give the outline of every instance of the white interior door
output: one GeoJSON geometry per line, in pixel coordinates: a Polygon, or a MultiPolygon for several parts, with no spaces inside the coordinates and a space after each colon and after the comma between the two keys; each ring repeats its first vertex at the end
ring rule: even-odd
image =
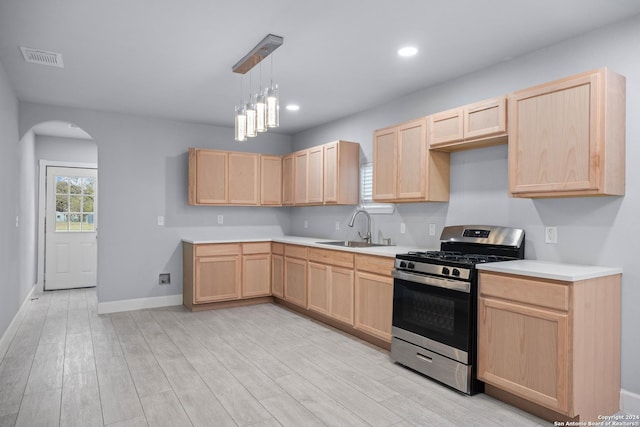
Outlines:
{"type": "Polygon", "coordinates": [[[96,286],[97,278],[97,169],[54,167],[47,167],[46,178],[47,189],[46,196],[45,249],[45,290],[64,289],[96,286]]]}

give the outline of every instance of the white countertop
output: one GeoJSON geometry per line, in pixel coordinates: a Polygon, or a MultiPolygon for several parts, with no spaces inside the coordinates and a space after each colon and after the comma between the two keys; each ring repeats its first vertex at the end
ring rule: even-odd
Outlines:
{"type": "Polygon", "coordinates": [[[622,268],[583,265],[559,263],[555,262],[532,260],[516,260],[512,261],[497,262],[485,264],[479,264],[475,267],[479,270],[500,273],[519,275],[571,282],[595,278],[622,273],[622,268]]]}
{"type": "Polygon", "coordinates": [[[394,257],[400,253],[405,253],[411,251],[416,251],[439,250],[436,248],[421,248],[402,246],[381,246],[361,248],[355,248],[322,244],[317,242],[325,242],[336,241],[340,239],[333,239],[291,236],[281,236],[272,238],[263,238],[221,239],[210,239],[206,240],[182,239],[183,242],[194,244],[231,243],[270,241],[288,244],[295,244],[326,249],[381,256],[390,257],[394,257]]]}

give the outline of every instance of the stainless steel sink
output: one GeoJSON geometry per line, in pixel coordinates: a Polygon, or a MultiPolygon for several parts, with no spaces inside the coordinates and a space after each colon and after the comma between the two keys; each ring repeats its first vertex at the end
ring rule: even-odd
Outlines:
{"type": "Polygon", "coordinates": [[[375,247],[386,246],[394,246],[392,245],[386,245],[382,244],[370,243],[362,241],[330,241],[328,242],[316,242],[316,243],[329,245],[336,246],[348,247],[357,248],[375,247]]]}

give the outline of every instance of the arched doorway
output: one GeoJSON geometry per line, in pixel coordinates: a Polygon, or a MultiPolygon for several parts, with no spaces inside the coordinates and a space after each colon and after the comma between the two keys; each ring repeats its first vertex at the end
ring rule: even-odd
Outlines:
{"type": "Polygon", "coordinates": [[[21,258],[25,260],[25,272],[30,268],[35,271],[37,291],[97,286],[97,166],[97,145],[91,136],[81,128],[71,123],[62,121],[46,121],[35,126],[21,139],[21,195],[36,194],[32,209],[29,201],[21,202],[21,210],[27,220],[32,219],[37,236],[35,251],[29,247],[30,237],[24,235],[21,258]],[[28,176],[29,162],[33,167],[37,181],[30,185],[28,176]],[[35,191],[25,191],[30,187],[35,191]]]}

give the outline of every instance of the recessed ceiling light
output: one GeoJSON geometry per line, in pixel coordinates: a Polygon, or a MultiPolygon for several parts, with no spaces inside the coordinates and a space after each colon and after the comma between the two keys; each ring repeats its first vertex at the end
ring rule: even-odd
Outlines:
{"type": "Polygon", "coordinates": [[[419,50],[415,47],[411,46],[405,46],[407,47],[403,47],[398,50],[398,55],[404,57],[408,57],[415,56],[419,50]]]}
{"type": "Polygon", "coordinates": [[[300,106],[296,104],[288,104],[286,107],[287,110],[290,111],[298,111],[300,108],[300,106]]]}

